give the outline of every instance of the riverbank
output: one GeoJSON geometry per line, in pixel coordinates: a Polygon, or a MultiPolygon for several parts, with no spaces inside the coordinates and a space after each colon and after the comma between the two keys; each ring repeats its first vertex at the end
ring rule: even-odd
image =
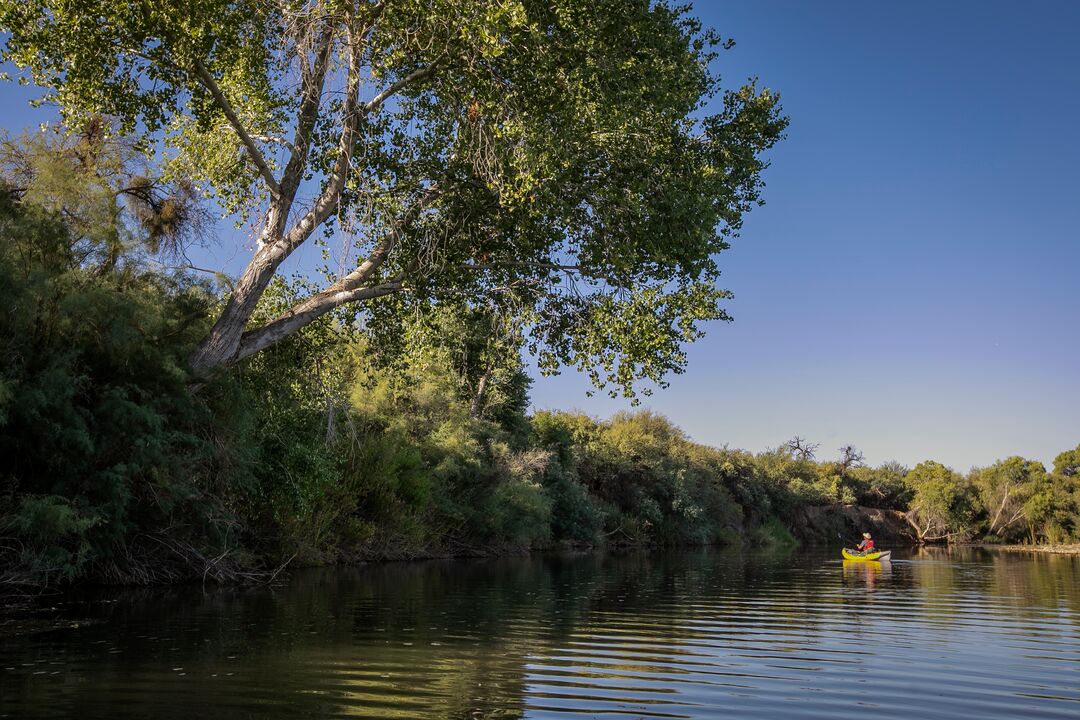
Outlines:
{"type": "Polygon", "coordinates": [[[799,507],[791,516],[791,532],[795,539],[802,545],[817,545],[856,544],[864,532],[871,532],[878,545],[889,547],[918,545],[917,540],[904,518],[904,513],[898,510],[848,504],[844,505],[819,505],[799,507]]]}
{"type": "Polygon", "coordinates": [[[989,544],[977,545],[979,547],[1010,552],[1019,552],[1042,553],[1069,555],[1080,555],[1080,544],[1073,543],[1071,544],[1051,544],[1029,545],[995,545],[989,544]]]}
{"type": "Polygon", "coordinates": [[[863,532],[870,531],[879,544],[888,547],[909,547],[917,544],[899,511],[855,505],[807,505],[791,510],[785,520],[774,515],[753,524],[745,523],[740,511],[721,532],[685,538],[680,542],[665,542],[632,525],[619,525],[614,532],[596,532],[590,541],[565,538],[529,544],[447,541],[410,545],[397,537],[378,537],[355,547],[334,546],[323,552],[295,552],[285,559],[249,558],[249,564],[229,564],[224,558],[185,563],[162,563],[158,572],[145,571],[136,576],[90,574],[77,579],[45,575],[34,580],[14,573],[0,577],[0,603],[25,600],[42,592],[69,589],[75,586],[180,586],[189,584],[251,586],[284,583],[294,571],[316,568],[353,567],[430,560],[493,559],[560,553],[578,553],[638,550],[689,550],[706,547],[816,547],[855,544],[863,532]]]}

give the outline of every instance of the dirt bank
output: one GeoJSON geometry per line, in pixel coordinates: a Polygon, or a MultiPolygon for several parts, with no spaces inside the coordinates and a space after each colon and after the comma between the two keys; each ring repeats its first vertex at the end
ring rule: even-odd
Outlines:
{"type": "Polygon", "coordinates": [[[800,509],[796,514],[791,532],[799,542],[807,544],[854,545],[861,537],[862,532],[871,532],[878,546],[903,546],[916,545],[917,541],[900,511],[851,505],[811,506],[800,509]]]}

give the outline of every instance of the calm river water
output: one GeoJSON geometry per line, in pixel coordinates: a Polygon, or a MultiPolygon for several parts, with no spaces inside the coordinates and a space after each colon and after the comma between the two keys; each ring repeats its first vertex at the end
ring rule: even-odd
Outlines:
{"type": "Polygon", "coordinates": [[[298,572],[285,587],[241,590],[192,588],[109,592],[54,599],[46,616],[70,627],[0,638],[0,718],[26,718],[478,718],[1072,718],[1080,718],[1080,558],[968,551],[897,553],[891,565],[843,563],[824,551],[771,554],[719,551],[432,562],[298,572]]]}

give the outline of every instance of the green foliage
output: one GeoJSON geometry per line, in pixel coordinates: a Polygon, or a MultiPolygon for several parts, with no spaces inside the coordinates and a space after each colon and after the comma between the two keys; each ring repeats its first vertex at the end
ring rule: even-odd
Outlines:
{"type": "MultiPolygon", "coordinates": [[[[346,313],[330,313],[211,384],[190,385],[185,359],[205,328],[217,299],[211,287],[148,269],[145,239],[154,230],[126,220],[122,201],[109,206],[101,175],[90,173],[74,184],[57,177],[65,161],[77,176],[80,153],[43,144],[22,155],[21,187],[0,192],[0,450],[10,461],[0,471],[0,522],[5,566],[41,582],[92,578],[147,582],[193,574],[220,579],[294,559],[298,563],[537,548],[552,544],[678,544],[729,542],[743,534],[757,545],[786,544],[803,508],[856,502],[903,510],[922,540],[956,540],[983,534],[994,540],[1058,541],[1078,536],[1080,487],[1071,450],[1059,456],[1053,473],[1024,458],[1010,458],[965,477],[933,462],[922,463],[910,472],[894,463],[868,469],[849,445],[835,462],[815,462],[811,446],[791,445],[757,454],[696,444],[668,419],[648,411],[621,413],[606,422],[577,413],[526,412],[528,383],[520,356],[521,338],[496,308],[460,302],[419,314],[403,324],[397,344],[381,344],[381,333],[346,313]]],[[[254,321],[279,314],[310,290],[305,280],[277,281],[264,293],[254,321]]]]}
{"type": "Polygon", "coordinates": [[[807,505],[825,505],[837,502],[837,487],[829,467],[819,466],[807,457],[799,457],[785,447],[759,453],[753,460],[759,471],[759,480],[768,496],[775,513],[784,518],[790,517],[800,507],[807,505]]]}
{"type": "Polygon", "coordinates": [[[491,530],[495,538],[502,542],[518,547],[527,547],[542,546],[551,538],[552,503],[540,484],[526,480],[511,478],[497,485],[488,505],[491,530]]]}
{"type": "Polygon", "coordinates": [[[1054,473],[1059,476],[1072,478],[1080,475],[1080,444],[1072,450],[1065,451],[1057,455],[1054,461],[1054,473]]]}
{"type": "MultiPolygon", "coordinates": [[[[191,2],[178,14],[173,3],[148,0],[132,7],[93,0],[30,0],[0,9],[1,57],[24,71],[74,127],[99,114],[113,117],[146,147],[161,147],[166,179],[187,178],[212,192],[226,215],[265,217],[264,252],[257,253],[224,316],[192,361],[203,370],[239,361],[240,334],[268,328],[274,314],[251,323],[253,308],[281,263],[320,226],[329,234],[339,227],[370,272],[345,284],[395,296],[365,308],[367,324],[393,336],[415,315],[472,305],[495,311],[547,373],[569,365],[587,372],[598,387],[635,399],[641,381],[658,385],[686,365],[685,345],[701,337],[706,322],[729,319],[721,304],[731,295],[718,287],[718,255],[739,231],[744,214],[761,201],[763,154],[780,140],[787,125],[776,94],[751,84],[724,91],[714,70],[720,39],[681,7],[649,0],[440,0],[381,3],[191,2]],[[326,193],[316,205],[321,209],[289,229],[304,181],[326,193]]],[[[351,299],[349,292],[320,295],[312,287],[306,312],[276,315],[285,320],[264,344],[247,337],[252,353],[351,299]]],[[[504,367],[481,354],[463,382],[474,383],[475,369],[504,367]]],[[[353,268],[323,268],[332,284],[353,268]]]]}
{"type": "Polygon", "coordinates": [[[1013,541],[1022,538],[1028,519],[1029,502],[1038,494],[1038,486],[1042,484],[1045,477],[1045,468],[1039,463],[1033,462],[1014,456],[974,473],[973,478],[979,494],[979,499],[987,515],[988,520],[987,533],[991,537],[1007,541],[1013,541]]]}
{"type": "Polygon", "coordinates": [[[178,177],[168,182],[154,176],[147,158],[130,139],[116,136],[113,128],[103,119],[93,115],[74,131],[48,125],[39,131],[26,133],[17,140],[0,135],[0,175],[14,199],[62,218],[69,240],[70,251],[80,265],[105,270],[122,261],[136,262],[146,253],[178,256],[188,245],[204,240],[208,215],[198,204],[197,192],[188,180],[178,177]]]}
{"type": "Polygon", "coordinates": [[[971,536],[976,529],[976,504],[975,489],[967,479],[939,463],[928,461],[918,464],[907,476],[906,480],[913,494],[908,513],[909,520],[921,541],[962,540],[971,536]]]}
{"type": "Polygon", "coordinates": [[[71,580],[83,574],[89,561],[94,560],[95,548],[87,533],[101,521],[101,516],[87,514],[66,497],[24,495],[10,512],[0,520],[0,529],[20,539],[21,547],[15,562],[24,567],[31,577],[47,583],[51,580],[71,580]]]}
{"type": "Polygon", "coordinates": [[[769,547],[789,547],[795,545],[796,541],[789,530],[779,519],[772,517],[767,520],[761,525],[751,530],[749,534],[750,539],[755,545],[769,547]]]}
{"type": "Polygon", "coordinates": [[[911,487],[905,480],[909,470],[896,462],[888,462],[876,468],[862,467],[854,468],[851,472],[854,483],[858,504],[873,507],[903,510],[909,507],[913,494],[911,487]]]}
{"type": "Polygon", "coordinates": [[[123,576],[134,562],[127,540],[140,529],[172,518],[185,526],[196,504],[209,516],[218,503],[199,484],[201,468],[211,452],[201,431],[208,409],[186,389],[185,353],[202,331],[210,297],[204,289],[185,280],[146,273],[133,264],[102,267],[84,262],[111,241],[102,235],[74,237],[51,210],[20,203],[9,193],[0,194],[0,357],[4,358],[0,371],[0,452],[9,460],[0,472],[3,524],[23,539],[23,564],[36,571],[56,570],[60,576],[74,577],[95,563],[100,573],[123,576]]]}
{"type": "Polygon", "coordinates": [[[582,487],[595,501],[574,503],[581,508],[560,531],[559,537],[581,538],[587,528],[595,528],[602,519],[602,534],[615,540],[672,544],[715,542],[728,539],[740,523],[742,511],[714,469],[717,463],[716,451],[689,442],[681,431],[664,418],[647,411],[633,414],[620,414],[605,424],[581,415],[540,413],[533,417],[534,440],[554,453],[563,465],[574,469],[574,477],[557,476],[549,480],[557,498],[556,508],[565,508],[570,497],[580,496],[582,487]]]}

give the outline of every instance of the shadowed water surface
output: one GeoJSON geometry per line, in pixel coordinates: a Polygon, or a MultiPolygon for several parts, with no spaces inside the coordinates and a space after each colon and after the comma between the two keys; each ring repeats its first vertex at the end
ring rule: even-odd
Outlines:
{"type": "Polygon", "coordinates": [[[976,550],[895,555],[893,564],[843,563],[822,552],[770,555],[712,550],[675,553],[434,562],[300,572],[284,588],[237,590],[191,588],[113,592],[50,599],[49,619],[69,627],[0,638],[0,718],[59,718],[582,718],[1080,718],[1080,558],[1000,554],[976,550]]]}

